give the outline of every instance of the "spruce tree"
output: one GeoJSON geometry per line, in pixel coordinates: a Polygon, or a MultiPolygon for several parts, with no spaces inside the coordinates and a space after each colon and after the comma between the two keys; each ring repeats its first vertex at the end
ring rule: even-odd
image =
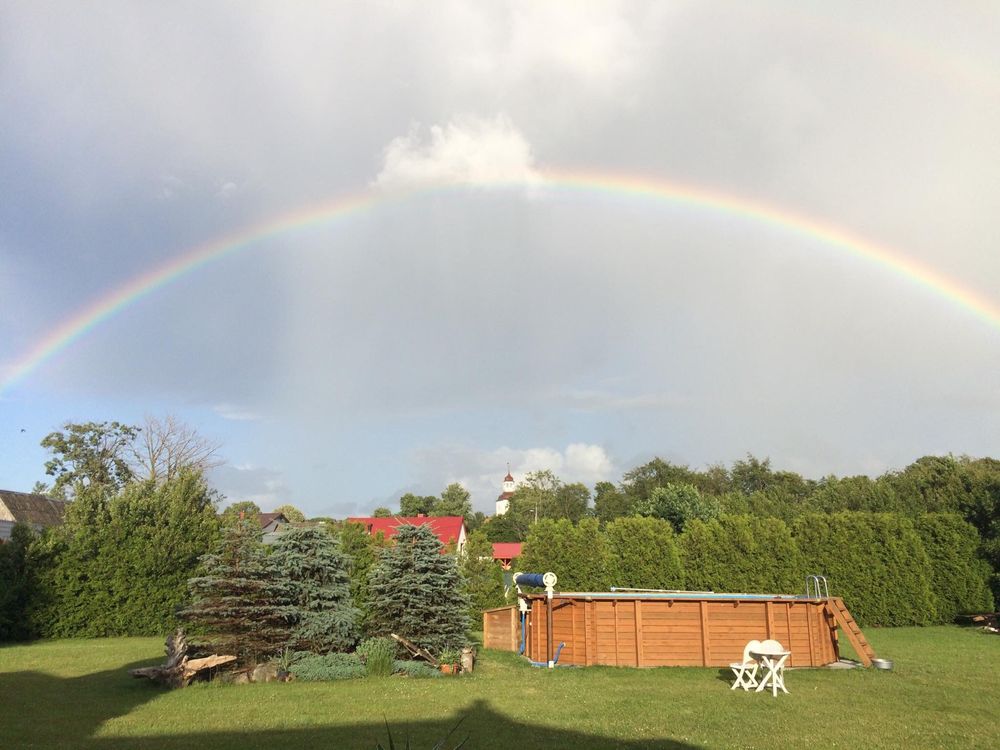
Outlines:
{"type": "Polygon", "coordinates": [[[199,648],[222,654],[235,654],[241,664],[253,664],[276,654],[291,641],[296,612],[293,602],[294,585],[285,579],[278,567],[273,555],[268,555],[260,542],[260,528],[256,521],[243,521],[226,529],[219,552],[202,557],[203,574],[188,581],[192,604],[180,614],[199,635],[190,640],[199,648]]]}
{"type": "Polygon", "coordinates": [[[371,598],[369,628],[372,635],[398,634],[435,654],[464,646],[467,634],[469,602],[454,555],[442,554],[442,544],[428,526],[399,526],[394,546],[384,549],[378,564],[370,571],[369,592],[371,598]]]}
{"type": "Polygon", "coordinates": [[[339,543],[324,529],[317,527],[293,528],[280,537],[274,548],[273,557],[279,572],[293,587],[293,606],[297,609],[296,622],[292,635],[292,648],[318,653],[348,650],[356,644],[359,634],[357,625],[360,613],[352,603],[348,570],[350,559],[341,553],[339,543]]]}

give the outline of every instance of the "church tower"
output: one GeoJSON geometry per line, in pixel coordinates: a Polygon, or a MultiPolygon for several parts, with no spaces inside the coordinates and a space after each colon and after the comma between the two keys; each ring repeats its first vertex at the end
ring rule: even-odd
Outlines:
{"type": "Polygon", "coordinates": [[[515,490],[515,483],[510,471],[508,463],[508,472],[503,481],[502,487],[502,491],[496,502],[496,515],[503,515],[509,508],[509,501],[515,490]]]}

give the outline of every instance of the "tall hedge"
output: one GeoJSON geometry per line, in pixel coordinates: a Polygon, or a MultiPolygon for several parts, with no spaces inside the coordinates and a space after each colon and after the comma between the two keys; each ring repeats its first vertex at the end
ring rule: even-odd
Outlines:
{"type": "Polygon", "coordinates": [[[29,552],[35,540],[35,534],[29,526],[17,523],[13,528],[10,540],[6,543],[0,543],[0,642],[29,639],[33,635],[28,614],[35,589],[33,572],[31,569],[29,552]]]}
{"type": "Polygon", "coordinates": [[[797,593],[804,588],[803,558],[786,524],[779,519],[736,515],[725,515],[709,521],[691,520],[680,538],[680,549],[687,587],[693,590],[708,590],[736,593],[797,593]]]}
{"type": "Polygon", "coordinates": [[[808,514],[798,518],[792,530],[805,559],[807,572],[828,575],[832,595],[841,595],[858,624],[880,626],[921,625],[935,622],[938,618],[931,586],[933,575],[931,563],[912,521],[902,514],[852,512],[831,514],[808,514]]]}
{"type": "Polygon", "coordinates": [[[679,589],[684,586],[684,576],[674,530],[670,522],[659,518],[631,517],[621,517],[607,524],[605,534],[610,553],[613,585],[617,587],[679,589]]]}
{"type": "Polygon", "coordinates": [[[477,530],[468,536],[460,566],[470,602],[469,616],[473,624],[481,623],[483,610],[506,605],[503,571],[492,556],[492,545],[482,530],[477,530]]]}
{"type": "Polygon", "coordinates": [[[523,572],[554,572],[558,578],[558,588],[563,591],[606,591],[612,584],[613,559],[605,537],[601,532],[596,518],[585,518],[575,525],[567,519],[543,519],[531,527],[523,548],[520,566],[523,572]]]}
{"type": "Polygon", "coordinates": [[[944,513],[933,513],[920,515],[915,520],[916,528],[932,565],[932,576],[931,583],[939,622],[952,622],[959,613],[992,611],[994,602],[989,586],[991,569],[988,563],[978,557],[977,552],[980,540],[976,529],[958,514],[944,513]]]}
{"type": "Polygon", "coordinates": [[[165,483],[135,482],[113,495],[100,486],[80,488],[67,509],[65,523],[40,539],[33,554],[38,592],[30,610],[35,635],[54,637],[159,635],[177,625],[177,610],[185,603],[187,579],[195,574],[200,556],[210,551],[220,532],[212,495],[199,472],[185,472],[165,483]]]}

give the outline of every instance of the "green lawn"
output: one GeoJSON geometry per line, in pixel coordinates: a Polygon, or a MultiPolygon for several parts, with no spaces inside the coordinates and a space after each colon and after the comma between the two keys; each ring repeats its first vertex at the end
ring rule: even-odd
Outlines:
{"type": "Polygon", "coordinates": [[[794,670],[785,675],[790,695],[751,694],[729,690],[729,677],[714,669],[672,668],[649,670],[598,668],[534,669],[510,653],[484,652],[473,676],[416,680],[397,677],[322,684],[203,685],[167,692],[125,674],[128,667],[159,662],[163,643],[158,639],[69,640],[0,648],[0,748],[71,748],[372,748],[385,738],[384,715],[398,740],[407,732],[415,748],[428,748],[460,718],[465,718],[457,736],[471,735],[466,748],[665,748],[718,747],[763,748],[961,748],[997,746],[1000,741],[1000,637],[952,627],[871,630],[866,633],[879,655],[895,660],[896,670],[794,670]]]}

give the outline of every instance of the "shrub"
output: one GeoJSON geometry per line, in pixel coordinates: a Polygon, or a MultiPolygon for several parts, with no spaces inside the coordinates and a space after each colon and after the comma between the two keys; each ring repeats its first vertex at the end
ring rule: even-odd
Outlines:
{"type": "Polygon", "coordinates": [[[612,559],[612,575],[615,586],[639,588],[681,588],[684,584],[684,577],[675,536],[671,523],[657,518],[621,517],[607,524],[605,534],[612,559]]]}
{"type": "Polygon", "coordinates": [[[365,668],[357,654],[331,653],[320,655],[310,655],[300,658],[292,664],[290,670],[297,680],[308,682],[314,682],[361,678],[366,675],[365,668]]]}
{"type": "Polygon", "coordinates": [[[469,601],[463,589],[463,583],[454,555],[442,553],[441,543],[428,526],[401,525],[398,529],[395,544],[383,550],[380,560],[371,572],[368,584],[371,598],[369,627],[370,635],[386,635],[396,633],[435,654],[449,648],[460,648],[466,641],[469,601]]]}
{"type": "Polygon", "coordinates": [[[738,593],[745,592],[792,593],[802,590],[805,573],[803,559],[787,526],[779,518],[761,518],[737,515],[724,515],[709,521],[691,520],[679,540],[687,588],[738,593]]]}
{"type": "Polygon", "coordinates": [[[441,677],[442,673],[426,662],[407,660],[398,660],[393,662],[393,672],[409,677],[418,678],[434,678],[441,677]]]}
{"type": "Polygon", "coordinates": [[[918,516],[915,520],[915,526],[930,560],[932,571],[931,582],[938,619],[942,622],[952,622],[959,613],[991,611],[993,607],[993,598],[989,588],[990,565],[976,555],[980,540],[976,529],[957,514],[943,513],[931,513],[918,516]]]}
{"type": "Polygon", "coordinates": [[[393,672],[396,643],[392,639],[376,637],[364,641],[358,646],[357,653],[364,663],[367,676],[388,676],[393,672]]]}

